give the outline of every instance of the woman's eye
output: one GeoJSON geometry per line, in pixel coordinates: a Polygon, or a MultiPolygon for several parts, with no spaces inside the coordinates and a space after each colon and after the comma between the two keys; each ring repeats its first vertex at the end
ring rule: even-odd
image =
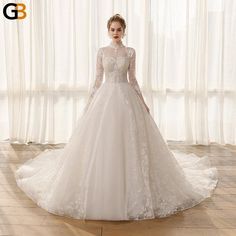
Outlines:
{"type": "MultiPolygon", "coordinates": [[[[111,29],[112,32],[116,31],[114,30],[116,29],[111,29]]],[[[121,30],[122,29],[118,29],[116,30],[120,32],[121,30]]]]}

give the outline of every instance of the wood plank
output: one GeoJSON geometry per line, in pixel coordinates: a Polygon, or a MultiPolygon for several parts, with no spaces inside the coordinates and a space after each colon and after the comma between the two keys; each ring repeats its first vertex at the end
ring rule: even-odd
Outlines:
{"type": "Polygon", "coordinates": [[[186,145],[171,142],[169,147],[189,153],[194,153],[200,156],[208,155],[213,166],[216,166],[219,172],[219,181],[216,189],[211,197],[206,199],[201,203],[194,207],[183,211],[169,217],[149,220],[133,221],[109,221],[79,220],[68,217],[56,216],[39,207],[18,188],[15,181],[14,172],[26,160],[34,157],[46,149],[62,148],[65,144],[55,145],[18,145],[14,144],[0,143],[0,235],[22,235],[26,236],[43,235],[53,235],[58,236],[63,235],[80,235],[89,236],[93,235],[106,236],[127,236],[137,236],[141,235],[150,236],[166,235],[171,236],[183,236],[187,235],[196,236],[202,235],[207,236],[224,236],[222,235],[232,236],[236,235],[236,147],[228,145],[223,146],[214,144],[209,146],[199,145],[186,145]]]}

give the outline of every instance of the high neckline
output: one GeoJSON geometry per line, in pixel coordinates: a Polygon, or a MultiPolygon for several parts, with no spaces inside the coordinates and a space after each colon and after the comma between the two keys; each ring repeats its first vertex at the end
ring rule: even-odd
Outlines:
{"type": "Polygon", "coordinates": [[[115,44],[112,40],[109,45],[110,46],[113,48],[117,49],[121,47],[125,47],[122,41],[120,41],[116,43],[115,44]]]}

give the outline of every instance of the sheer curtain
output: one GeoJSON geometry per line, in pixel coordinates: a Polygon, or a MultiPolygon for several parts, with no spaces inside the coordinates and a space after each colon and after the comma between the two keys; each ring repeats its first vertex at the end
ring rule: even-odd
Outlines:
{"type": "Polygon", "coordinates": [[[229,143],[236,144],[236,132],[235,128],[236,120],[236,83],[235,79],[236,73],[235,67],[236,51],[236,2],[229,0],[200,0],[156,1],[152,0],[151,23],[149,38],[152,40],[150,45],[152,49],[149,62],[149,76],[143,78],[150,79],[149,83],[153,94],[153,107],[155,117],[163,134],[169,139],[176,140],[183,140],[191,144],[208,144],[212,142],[223,144],[229,143]]]}
{"type": "MultiPolygon", "coordinates": [[[[99,47],[107,45],[110,41],[107,35],[106,23],[108,18],[115,13],[123,15],[127,22],[127,35],[124,39],[124,44],[135,48],[137,55],[137,78],[145,98],[153,116],[165,139],[183,141],[190,144],[207,144],[214,142],[221,144],[236,144],[236,79],[236,4],[234,0],[135,0],[70,0],[66,1],[60,0],[25,0],[27,16],[24,20],[10,21],[0,15],[0,139],[24,143],[28,142],[51,143],[67,142],[81,115],[87,99],[89,89],[93,85],[96,53],[99,47]]],[[[3,0],[1,4],[2,8],[9,1],[3,0]]]]}

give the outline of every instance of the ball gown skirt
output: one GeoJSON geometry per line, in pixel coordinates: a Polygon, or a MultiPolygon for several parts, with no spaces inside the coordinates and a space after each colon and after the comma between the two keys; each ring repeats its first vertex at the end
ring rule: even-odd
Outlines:
{"type": "Polygon", "coordinates": [[[18,169],[15,175],[18,186],[35,202],[41,207],[54,214],[81,219],[108,220],[136,220],[166,217],[183,210],[197,205],[212,194],[218,180],[218,173],[216,168],[212,167],[208,156],[199,157],[192,153],[188,154],[175,150],[171,151],[162,137],[156,124],[152,117],[147,111],[141,100],[129,82],[111,82],[107,81],[98,89],[88,109],[81,117],[69,141],[63,149],[46,150],[34,158],[29,160],[18,169]]]}

